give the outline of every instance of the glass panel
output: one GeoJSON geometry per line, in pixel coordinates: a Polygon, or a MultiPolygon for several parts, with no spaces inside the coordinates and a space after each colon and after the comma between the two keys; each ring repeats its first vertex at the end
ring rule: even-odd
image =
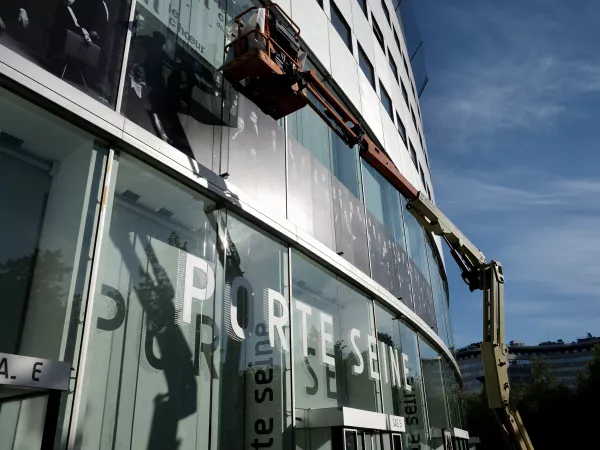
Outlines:
{"type": "Polygon", "coordinates": [[[443,360],[440,354],[425,342],[423,338],[419,337],[419,344],[426,398],[430,429],[434,429],[440,431],[449,426],[448,416],[447,401],[445,393],[445,388],[443,376],[443,360]]]}
{"type": "MultiPolygon", "coordinates": [[[[107,152],[96,143],[93,137],[5,90],[0,89],[0,193],[0,275],[0,286],[2,309],[0,316],[0,352],[69,362],[77,370],[80,333],[88,286],[107,152]]],[[[46,403],[45,397],[2,404],[0,408],[0,448],[40,448],[46,403]]],[[[70,409],[71,394],[63,394],[63,411],[70,409]]],[[[4,365],[5,376],[9,376],[11,368],[4,365]]],[[[73,393],[74,381],[70,388],[73,393]]]]}
{"type": "Polygon", "coordinates": [[[288,281],[288,258],[287,247],[228,212],[226,236],[221,236],[221,251],[220,258],[224,260],[224,274],[225,288],[222,297],[218,296],[216,309],[221,318],[221,333],[215,339],[221,350],[215,353],[215,365],[218,371],[218,376],[213,377],[212,449],[283,448],[292,448],[291,379],[289,354],[290,344],[288,281]]]}
{"type": "Polygon", "coordinates": [[[446,324],[446,315],[445,311],[447,307],[445,294],[443,288],[443,269],[437,253],[437,248],[433,247],[436,245],[431,239],[426,239],[426,248],[429,265],[432,291],[433,295],[435,315],[435,319],[437,326],[438,334],[442,339],[449,346],[448,332],[446,324]]]}
{"type": "Polygon", "coordinates": [[[366,226],[362,196],[362,186],[358,147],[350,148],[335,134],[331,133],[334,177],[332,178],[333,188],[333,203],[336,247],[336,252],[366,274],[370,274],[370,270],[366,226]]]}
{"type": "Polygon", "coordinates": [[[401,321],[399,322],[403,356],[403,375],[405,374],[404,384],[410,388],[405,387],[404,399],[402,404],[406,427],[406,433],[403,433],[404,447],[405,450],[427,450],[431,449],[427,430],[428,426],[424,400],[423,385],[420,360],[416,333],[401,321]]]}
{"type": "Polygon", "coordinates": [[[397,191],[376,171],[363,160],[363,175],[367,216],[367,221],[372,277],[379,283],[391,292],[408,306],[413,307],[411,298],[408,255],[405,249],[404,231],[402,219],[403,200],[397,191]]]}
{"type": "Polygon", "coordinates": [[[285,134],[278,122],[265,114],[252,102],[235,91],[218,70],[224,62],[225,30],[229,41],[238,29],[232,19],[252,5],[251,1],[210,1],[188,3],[156,2],[139,1],[136,5],[134,35],[131,42],[122,111],[131,120],[213,171],[228,177],[231,182],[259,201],[263,207],[281,216],[285,216],[285,134]]]}
{"type": "Polygon", "coordinates": [[[130,7],[130,1],[84,0],[51,2],[42,0],[17,1],[13,0],[3,0],[0,4],[0,43],[102,102],[115,107],[130,7]]]}
{"type": "Polygon", "coordinates": [[[404,395],[403,379],[401,371],[403,357],[401,345],[399,322],[398,317],[386,308],[375,302],[375,310],[376,318],[379,356],[381,379],[381,386],[383,402],[383,412],[390,415],[404,416],[402,409],[403,393],[404,395]]]}
{"type": "Polygon", "coordinates": [[[411,213],[406,212],[404,216],[409,247],[410,261],[409,267],[413,291],[415,311],[432,329],[436,330],[436,323],[432,289],[430,284],[424,230],[411,213]]]}
{"type": "Polygon", "coordinates": [[[155,448],[206,449],[208,445],[208,417],[210,413],[210,379],[215,370],[212,359],[213,332],[217,336],[219,327],[214,320],[213,296],[215,289],[215,254],[216,224],[214,215],[202,213],[214,203],[143,164],[124,158],[118,165],[112,209],[107,216],[107,230],[103,242],[94,311],[94,328],[90,342],[85,396],[83,400],[77,446],[82,449],[107,448],[155,448]]]}
{"type": "Polygon", "coordinates": [[[354,289],[298,252],[292,252],[292,284],[294,327],[294,355],[296,406],[299,417],[304,417],[304,411],[311,409],[344,406],[373,411],[379,410],[377,347],[374,329],[372,302],[354,289]]]}
{"type": "Polygon", "coordinates": [[[305,108],[289,116],[287,120],[289,141],[288,188],[289,201],[288,218],[302,229],[333,250],[364,272],[369,273],[366,232],[358,151],[357,147],[349,148],[326,124],[311,108],[305,108]]]}
{"type": "Polygon", "coordinates": [[[334,233],[331,170],[331,153],[330,130],[326,123],[310,108],[305,108],[289,116],[287,120],[289,135],[288,150],[289,154],[288,197],[289,195],[288,219],[331,249],[335,249],[334,233]]]}

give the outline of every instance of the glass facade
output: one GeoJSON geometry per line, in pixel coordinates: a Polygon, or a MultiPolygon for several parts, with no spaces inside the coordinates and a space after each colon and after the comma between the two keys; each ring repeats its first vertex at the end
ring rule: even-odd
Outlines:
{"type": "MultiPolygon", "coordinates": [[[[228,56],[224,50],[235,34],[232,19],[255,3],[243,0],[190,2],[79,0],[44,3],[7,0],[0,7],[0,44],[80,90],[122,115],[144,145],[157,143],[196,161],[233,187],[223,196],[157,161],[151,155],[98,131],[100,138],[73,125],[95,131],[83,118],[77,119],[8,83],[11,91],[0,88],[0,206],[0,286],[4,295],[0,326],[0,353],[67,362],[72,367],[68,390],[61,395],[53,440],[55,449],[152,449],[337,448],[335,429],[310,424],[313,414],[346,407],[386,419],[402,415],[406,428],[391,436],[391,428],[368,429],[357,435],[356,448],[432,448],[433,429],[462,426],[457,376],[444,348],[426,344],[417,315],[452,348],[446,279],[437,247],[407,211],[404,197],[361,157],[358,147],[348,147],[310,107],[275,121],[225,81],[220,68],[228,56]],[[295,242],[240,205],[237,198],[250,201],[260,213],[293,225],[298,230],[295,242]],[[302,247],[309,236],[316,251],[302,247]]],[[[0,389],[0,449],[38,449],[48,430],[46,411],[48,396],[4,398],[0,389]]],[[[0,358],[0,387],[11,372],[0,358]]],[[[317,73],[337,96],[336,83],[317,73]]],[[[359,46],[365,67],[374,70],[359,46]]]]}

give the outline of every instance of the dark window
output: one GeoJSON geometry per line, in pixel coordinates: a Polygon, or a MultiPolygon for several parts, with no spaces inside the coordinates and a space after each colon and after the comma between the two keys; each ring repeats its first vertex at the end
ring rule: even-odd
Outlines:
{"type": "Polygon", "coordinates": [[[397,128],[399,133],[404,143],[406,144],[406,132],[405,127],[399,115],[396,112],[397,128]]]}
{"type": "Polygon", "coordinates": [[[411,108],[410,110],[412,118],[415,128],[417,131],[418,133],[418,128],[417,123],[413,109],[411,108]]]}
{"type": "Polygon", "coordinates": [[[399,37],[394,27],[393,30],[394,39],[397,45],[399,51],[402,53],[402,48],[399,37]]]}
{"type": "Polygon", "coordinates": [[[423,185],[423,186],[427,186],[427,184],[425,178],[424,172],[422,168],[421,164],[418,164],[418,168],[423,185]]]}
{"type": "Polygon", "coordinates": [[[409,139],[409,149],[411,158],[415,166],[415,168],[418,168],[417,164],[417,157],[416,152],[413,145],[412,144],[409,139]]]}
{"type": "Polygon", "coordinates": [[[373,33],[374,31],[375,36],[381,47],[384,52],[385,52],[385,47],[383,34],[380,28],[372,14],[371,14],[373,33]]]}
{"type": "Polygon", "coordinates": [[[406,59],[407,58],[403,58],[403,61],[406,72],[410,80],[410,71],[408,67],[408,65],[406,59]]]}
{"type": "Polygon", "coordinates": [[[358,48],[359,64],[363,72],[369,81],[373,88],[375,88],[375,80],[374,69],[366,54],[359,43],[358,48]]]}
{"type": "Polygon", "coordinates": [[[393,58],[391,53],[388,47],[388,54],[389,64],[392,71],[396,80],[399,82],[400,81],[399,77],[398,70],[397,66],[393,58]]]}
{"type": "Polygon", "coordinates": [[[388,10],[386,3],[385,5],[385,0],[381,0],[381,3],[383,11],[387,21],[391,26],[391,21],[389,9],[388,10]]]}
{"type": "Polygon", "coordinates": [[[348,24],[344,18],[342,14],[333,1],[331,4],[331,20],[332,24],[348,48],[352,53],[352,39],[351,30],[348,24]]]}
{"type": "Polygon", "coordinates": [[[408,108],[409,104],[408,95],[403,82],[400,82],[402,93],[404,99],[407,106],[408,108]]]}
{"type": "Polygon", "coordinates": [[[366,0],[357,0],[358,3],[364,14],[367,15],[367,5],[366,0]]]}
{"type": "Polygon", "coordinates": [[[384,107],[393,121],[393,111],[392,102],[391,98],[381,82],[378,84],[380,85],[380,89],[381,101],[384,107]]]}
{"type": "Polygon", "coordinates": [[[322,9],[323,7],[323,0],[317,0],[317,2],[321,7],[322,9]]]}

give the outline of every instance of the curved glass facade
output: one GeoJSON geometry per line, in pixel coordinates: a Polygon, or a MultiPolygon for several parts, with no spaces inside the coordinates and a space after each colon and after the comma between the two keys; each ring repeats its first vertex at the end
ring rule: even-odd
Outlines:
{"type": "MultiPolygon", "coordinates": [[[[80,0],[44,9],[33,0],[26,5],[11,1],[0,10],[5,29],[0,35],[0,127],[0,286],[6,297],[0,321],[0,448],[32,449],[51,442],[56,449],[136,449],[349,448],[438,448],[443,429],[462,427],[457,391],[460,381],[449,351],[453,346],[446,279],[437,244],[405,209],[406,201],[396,189],[332,132],[314,111],[306,107],[276,122],[223,80],[224,47],[233,38],[232,18],[252,5],[252,1],[193,1],[188,5],[155,1],[119,2],[80,0]],[[69,389],[56,396],[44,391],[4,395],[3,385],[18,382],[10,357],[27,356],[70,364],[69,389]],[[77,112],[46,92],[57,92],[117,124],[104,129],[88,115],[77,112]],[[7,68],[37,76],[46,91],[25,84],[7,68]]],[[[333,43],[339,37],[330,33],[331,65],[326,64],[313,44],[308,62],[342,102],[368,119],[369,96],[378,94],[370,84],[358,104],[335,69],[333,43]]],[[[391,119],[395,138],[368,129],[392,156],[407,151],[393,121],[407,112],[398,107],[391,119]]],[[[360,6],[336,1],[336,15],[354,14],[348,39],[358,40],[358,18],[367,20],[360,6]]],[[[281,2],[297,21],[313,8],[327,18],[317,1],[297,2],[281,2]]],[[[384,39],[396,25],[394,17],[379,21],[384,39]]],[[[393,109],[401,88],[386,83],[393,109]]],[[[362,42],[366,58],[375,51],[362,42]]],[[[420,132],[416,122],[407,135],[420,132]]]]}

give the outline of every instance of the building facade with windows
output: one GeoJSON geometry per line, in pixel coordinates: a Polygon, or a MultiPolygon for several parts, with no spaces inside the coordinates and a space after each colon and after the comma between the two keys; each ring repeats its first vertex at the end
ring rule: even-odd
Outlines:
{"type": "MultiPolygon", "coordinates": [[[[405,209],[405,198],[353,149],[340,140],[312,109],[306,108],[274,121],[222,78],[226,46],[235,36],[234,18],[256,4],[249,0],[74,0],[3,0],[0,10],[0,288],[3,310],[0,316],[0,449],[243,449],[247,448],[300,449],[441,449],[449,435],[460,449],[467,438],[458,399],[460,375],[454,356],[447,284],[439,240],[427,234],[405,209]],[[54,363],[67,368],[64,388],[47,390],[51,372],[54,363]]],[[[362,121],[367,132],[413,185],[434,197],[420,111],[398,6],[389,0],[277,0],[299,27],[310,66],[340,101],[362,121]]]]}
{"type": "MultiPolygon", "coordinates": [[[[543,342],[538,345],[526,345],[521,341],[510,341],[508,359],[509,366],[508,373],[511,384],[516,386],[528,383],[532,376],[532,363],[537,359],[544,360],[548,365],[549,371],[556,377],[557,381],[569,387],[575,387],[580,377],[589,373],[588,365],[595,357],[594,348],[600,344],[600,337],[595,337],[588,333],[588,337],[580,338],[573,342],[565,342],[561,339],[554,341],[543,342]]],[[[476,393],[481,392],[483,385],[480,380],[483,375],[483,369],[479,344],[472,344],[460,349],[455,353],[463,378],[463,388],[465,392],[476,393]]]]}

